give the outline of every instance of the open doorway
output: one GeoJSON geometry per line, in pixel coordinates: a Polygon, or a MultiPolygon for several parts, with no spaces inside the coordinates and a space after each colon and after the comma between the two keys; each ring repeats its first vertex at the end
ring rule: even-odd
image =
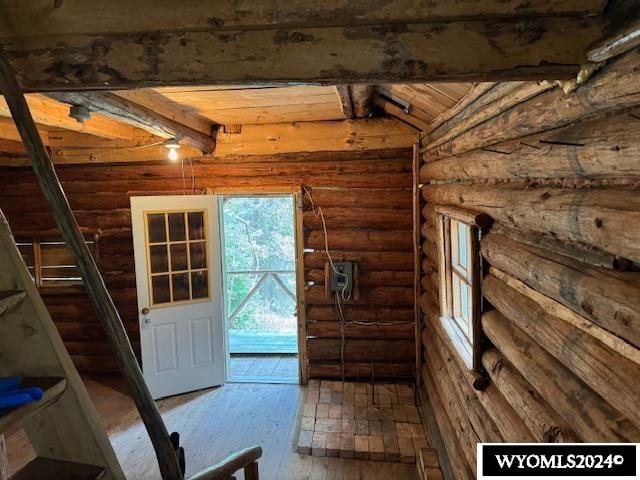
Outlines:
{"type": "Polygon", "coordinates": [[[224,311],[229,353],[229,381],[247,382],[298,383],[298,331],[296,313],[297,304],[296,289],[296,231],[294,194],[234,194],[221,196],[220,209],[224,295],[224,311]]]}

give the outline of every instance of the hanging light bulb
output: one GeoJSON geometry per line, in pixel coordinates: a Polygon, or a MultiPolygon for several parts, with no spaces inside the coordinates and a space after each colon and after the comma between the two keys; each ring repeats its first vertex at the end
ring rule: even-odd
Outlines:
{"type": "Polygon", "coordinates": [[[168,159],[173,162],[177,161],[179,158],[178,150],[181,146],[175,138],[167,141],[164,145],[168,150],[168,159]]]}

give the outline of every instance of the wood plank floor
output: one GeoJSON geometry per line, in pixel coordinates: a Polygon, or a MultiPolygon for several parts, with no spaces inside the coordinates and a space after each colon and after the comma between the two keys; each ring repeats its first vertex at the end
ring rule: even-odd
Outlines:
{"type": "MultiPolygon", "coordinates": [[[[183,395],[159,401],[159,406],[169,431],[179,431],[187,457],[187,476],[222,459],[230,453],[247,446],[258,444],[265,450],[260,462],[260,480],[418,480],[415,465],[334,458],[319,458],[295,453],[298,419],[304,399],[305,388],[297,385],[249,384],[239,383],[183,395]]],[[[123,387],[121,380],[111,377],[86,379],[87,388],[103,421],[128,480],[154,480],[160,478],[152,448],[132,401],[123,387]]],[[[13,472],[34,457],[24,432],[18,432],[7,439],[10,467],[13,472]]],[[[245,478],[239,473],[238,480],[245,478]]]]}
{"type": "Polygon", "coordinates": [[[231,355],[230,361],[229,382],[268,383],[285,383],[296,384],[299,382],[298,377],[298,358],[294,355],[231,355]]]}

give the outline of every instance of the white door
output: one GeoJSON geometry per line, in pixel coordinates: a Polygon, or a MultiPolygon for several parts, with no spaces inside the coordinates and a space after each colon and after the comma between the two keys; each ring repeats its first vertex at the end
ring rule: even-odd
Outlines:
{"type": "Polygon", "coordinates": [[[223,384],[226,376],[222,307],[220,247],[217,200],[213,194],[192,196],[165,196],[131,197],[131,207],[143,374],[154,399],[223,384]]]}

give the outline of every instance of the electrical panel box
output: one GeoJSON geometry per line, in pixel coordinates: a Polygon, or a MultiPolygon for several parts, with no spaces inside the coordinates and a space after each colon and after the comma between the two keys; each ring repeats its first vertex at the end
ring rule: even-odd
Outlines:
{"type": "Polygon", "coordinates": [[[332,293],[342,293],[349,294],[353,293],[355,285],[354,276],[354,262],[333,262],[334,268],[329,267],[330,291],[332,293]]]}

